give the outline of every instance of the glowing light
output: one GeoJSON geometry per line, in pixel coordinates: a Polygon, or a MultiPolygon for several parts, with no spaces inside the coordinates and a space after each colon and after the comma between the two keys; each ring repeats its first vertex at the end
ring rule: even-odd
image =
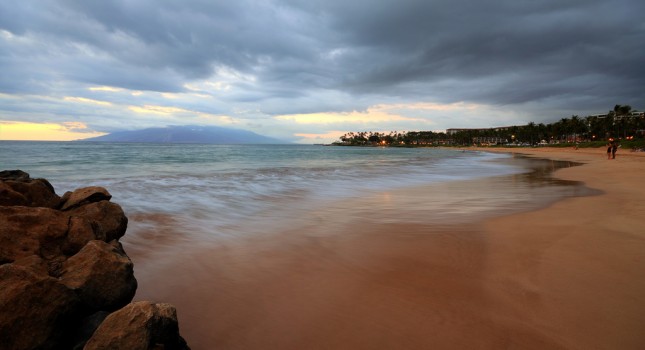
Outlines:
{"type": "Polygon", "coordinates": [[[71,102],[75,102],[89,104],[94,104],[104,106],[109,106],[113,105],[109,102],[91,99],[87,98],[79,97],[74,97],[69,96],[62,98],[66,101],[71,102]]]}
{"type": "Polygon", "coordinates": [[[143,107],[139,106],[129,106],[128,109],[136,113],[143,113],[163,115],[170,115],[176,113],[191,113],[190,111],[182,108],[176,107],[172,107],[152,105],[144,105],[143,107]]]}
{"type": "Polygon", "coordinates": [[[330,131],[326,133],[298,133],[294,134],[295,136],[303,138],[307,140],[316,141],[327,140],[332,141],[337,139],[346,133],[347,132],[339,131],[330,131]]]}
{"type": "Polygon", "coordinates": [[[205,82],[189,84],[184,84],[184,88],[196,92],[222,91],[227,91],[231,90],[232,86],[226,82],[220,81],[203,81],[205,82]]]}
{"type": "Polygon", "coordinates": [[[77,140],[105,135],[105,133],[98,132],[89,130],[86,124],[79,122],[47,123],[33,123],[14,121],[0,121],[0,140],[40,141],[66,141],[77,140]]]}
{"type": "Polygon", "coordinates": [[[100,91],[115,92],[119,92],[124,90],[122,89],[109,86],[99,86],[95,87],[90,87],[89,90],[92,91],[100,91]]]}
{"type": "Polygon", "coordinates": [[[376,108],[369,108],[367,111],[363,112],[356,111],[343,113],[334,112],[326,113],[320,113],[298,114],[276,116],[275,119],[289,121],[293,121],[299,124],[324,124],[347,123],[360,124],[369,122],[373,123],[395,121],[409,121],[426,122],[426,120],[418,118],[405,117],[400,115],[392,114],[388,113],[376,108]]]}
{"type": "Polygon", "coordinates": [[[181,95],[173,93],[161,93],[161,96],[166,99],[176,99],[180,97],[181,95]]]}
{"type": "Polygon", "coordinates": [[[365,111],[339,112],[326,112],[302,114],[279,115],[274,118],[281,120],[293,121],[299,124],[324,124],[347,123],[357,124],[368,123],[380,123],[398,121],[410,121],[433,124],[433,122],[429,116],[433,116],[445,112],[456,112],[471,113],[485,109],[485,105],[471,104],[461,102],[446,104],[419,102],[420,103],[398,104],[380,104],[371,106],[365,111]],[[410,116],[410,114],[423,115],[423,117],[416,117],[410,116]]]}

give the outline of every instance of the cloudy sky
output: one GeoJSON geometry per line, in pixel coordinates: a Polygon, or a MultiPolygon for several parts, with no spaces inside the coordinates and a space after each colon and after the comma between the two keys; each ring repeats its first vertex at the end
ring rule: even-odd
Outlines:
{"type": "Polygon", "coordinates": [[[454,127],[486,127],[555,121],[565,117],[605,112],[617,104],[630,104],[634,109],[645,110],[645,2],[641,0],[368,0],[102,0],[0,1],[0,139],[77,139],[114,131],[166,125],[215,125],[245,129],[289,141],[305,143],[329,142],[348,131],[439,130],[454,127]]]}

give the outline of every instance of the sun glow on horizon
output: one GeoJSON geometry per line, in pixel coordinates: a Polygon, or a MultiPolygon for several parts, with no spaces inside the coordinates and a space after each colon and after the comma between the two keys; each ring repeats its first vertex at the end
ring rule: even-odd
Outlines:
{"type": "Polygon", "coordinates": [[[348,123],[354,124],[373,123],[379,123],[395,121],[408,121],[425,122],[425,120],[420,118],[412,118],[396,114],[392,114],[382,108],[369,108],[364,112],[355,111],[349,112],[325,112],[302,114],[279,115],[274,117],[276,120],[292,121],[298,124],[325,124],[348,123]]]}
{"type": "Polygon", "coordinates": [[[296,133],[293,135],[301,138],[301,140],[297,142],[305,143],[320,142],[330,143],[337,140],[343,135],[347,133],[343,131],[330,131],[325,133],[296,133]]]}
{"type": "Polygon", "coordinates": [[[86,124],[79,122],[47,123],[36,123],[13,121],[0,121],[0,140],[11,141],[69,141],[78,140],[105,135],[107,133],[103,133],[89,130],[86,124]]]}
{"type": "Polygon", "coordinates": [[[278,120],[292,121],[298,124],[315,124],[322,125],[342,123],[356,124],[396,122],[404,121],[411,122],[428,123],[432,124],[432,119],[427,117],[432,114],[436,115],[447,112],[457,112],[466,113],[484,109],[486,106],[461,102],[445,104],[424,102],[416,102],[418,103],[378,104],[371,106],[363,111],[339,112],[322,112],[302,114],[287,114],[273,117],[278,120]]]}

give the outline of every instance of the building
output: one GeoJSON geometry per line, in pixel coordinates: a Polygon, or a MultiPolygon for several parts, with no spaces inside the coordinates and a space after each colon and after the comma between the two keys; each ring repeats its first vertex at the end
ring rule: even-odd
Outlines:
{"type": "Polygon", "coordinates": [[[498,132],[501,131],[507,131],[512,129],[513,128],[521,128],[527,126],[525,125],[522,125],[518,126],[505,126],[501,127],[485,128],[454,128],[446,129],[446,134],[449,135],[453,135],[459,132],[468,131],[479,131],[477,132],[494,131],[498,132]]]}

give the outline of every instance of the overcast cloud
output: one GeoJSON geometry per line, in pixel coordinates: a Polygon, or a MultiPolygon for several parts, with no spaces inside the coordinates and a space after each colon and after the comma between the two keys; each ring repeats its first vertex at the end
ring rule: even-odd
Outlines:
{"type": "Polygon", "coordinates": [[[645,109],[645,3],[641,0],[594,1],[448,0],[379,0],[249,1],[168,0],[38,1],[1,1],[0,7],[0,121],[51,123],[77,126],[78,131],[102,132],[174,124],[208,124],[242,128],[291,141],[312,142],[334,140],[339,132],[366,130],[440,130],[452,127],[482,127],[554,121],[575,114],[584,115],[605,112],[617,104],[628,104],[637,109],[645,109]]]}

